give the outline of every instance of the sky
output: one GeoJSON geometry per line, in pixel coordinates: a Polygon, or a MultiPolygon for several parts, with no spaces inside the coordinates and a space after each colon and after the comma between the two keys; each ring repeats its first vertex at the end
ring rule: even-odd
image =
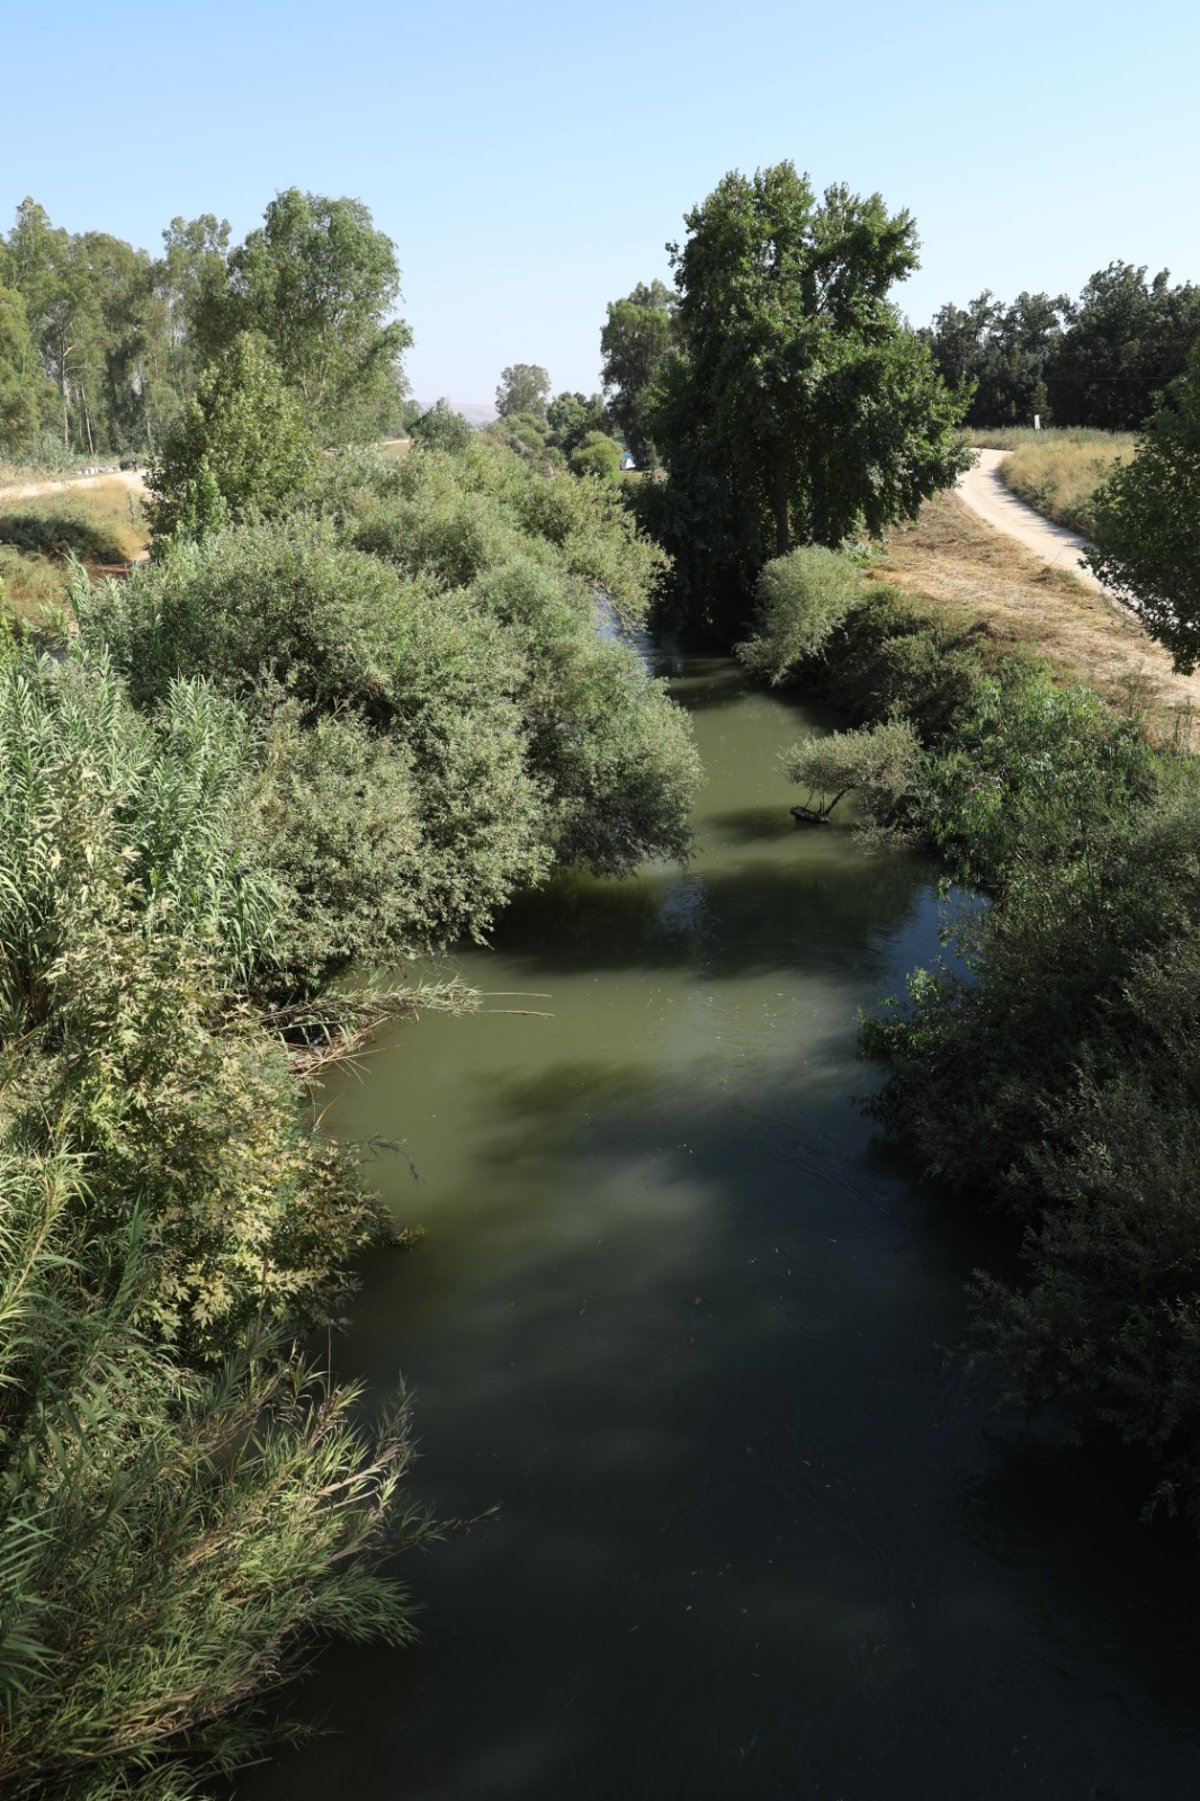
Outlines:
{"type": "Polygon", "coordinates": [[[893,294],[915,325],[987,288],[1006,301],[1023,289],[1076,294],[1093,271],[1119,259],[1200,281],[1200,4],[1195,0],[906,0],[626,1],[584,5],[528,0],[313,4],[308,0],[221,0],[120,11],[62,0],[51,9],[0,0],[0,225],[31,194],[61,227],[105,230],[156,253],[169,220],[211,212],[230,221],[236,241],[256,226],[273,194],[287,187],[362,199],[397,246],[414,345],[405,367],[417,398],[489,403],[505,364],[543,364],[556,390],[597,388],[605,307],[641,280],[670,276],[665,246],[725,172],[792,160],[820,188],[838,181],[916,216],[923,267],[893,294]]]}

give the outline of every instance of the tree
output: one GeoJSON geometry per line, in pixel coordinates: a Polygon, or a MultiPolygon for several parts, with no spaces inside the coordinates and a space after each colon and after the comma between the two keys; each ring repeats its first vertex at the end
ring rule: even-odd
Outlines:
{"type": "Polygon", "coordinates": [[[1165,402],[1146,429],[1132,461],[1117,465],[1094,499],[1096,548],[1086,557],[1097,576],[1131,603],[1150,632],[1172,652],[1177,670],[1191,672],[1200,660],[1200,345],[1196,343],[1184,374],[1169,389],[1165,402]]]}
{"type": "Polygon", "coordinates": [[[723,589],[738,600],[741,617],[757,571],[769,555],[784,555],[796,542],[839,543],[860,528],[873,534],[915,513],[924,498],[953,481],[967,459],[955,433],[964,404],[946,389],[923,342],[901,324],[887,297],[889,288],[917,265],[915,226],[906,211],[890,217],[879,195],[861,199],[833,186],[818,204],[808,181],[786,161],[749,178],[732,172],[687,219],[687,241],[670,247],[677,288],[676,349],[668,359],[648,423],[670,475],[665,531],[693,600],[723,589]]]}
{"type": "Polygon", "coordinates": [[[253,510],[270,513],[296,491],[315,465],[315,446],[298,397],[286,387],[262,337],[243,332],[207,371],[148,477],[151,522],[155,536],[202,536],[225,519],[240,520],[253,510]]]}
{"type": "Polygon", "coordinates": [[[400,277],[393,241],[374,227],[370,211],[360,200],[305,194],[291,187],[268,205],[263,225],[229,255],[227,287],[213,282],[200,299],[197,324],[209,354],[228,345],[242,331],[254,331],[266,338],[284,379],[303,396],[315,434],[328,444],[376,434],[390,425],[404,390],[400,359],[413,340],[408,324],[389,315],[400,296],[400,277]]]}
{"type": "Polygon", "coordinates": [[[939,310],[932,327],[919,334],[929,346],[936,366],[950,388],[974,387],[966,414],[966,423],[980,425],[1031,424],[1035,413],[1049,419],[1048,377],[1061,339],[1063,318],[1070,318],[1071,306],[1068,297],[1023,293],[1007,308],[986,290],[964,310],[951,304],[939,310]]]}
{"type": "Polygon", "coordinates": [[[550,378],[546,370],[540,366],[520,363],[502,369],[500,385],[496,388],[496,408],[501,417],[506,418],[519,413],[530,413],[542,418],[546,416],[551,387],[550,378]]]}
{"type": "Polygon", "coordinates": [[[586,398],[581,392],[564,391],[553,399],[548,408],[547,418],[552,444],[568,459],[583,443],[590,433],[606,433],[608,421],[606,406],[598,393],[586,398]]]}
{"type": "Polygon", "coordinates": [[[601,431],[591,431],[571,454],[569,460],[571,469],[578,475],[590,475],[605,481],[614,481],[619,477],[621,466],[621,456],[620,447],[612,437],[601,431]]]}
{"type": "Polygon", "coordinates": [[[413,440],[428,447],[453,452],[461,451],[469,445],[474,435],[472,427],[463,415],[454,410],[446,397],[437,400],[434,406],[418,416],[413,422],[410,429],[413,440]]]}
{"type": "Polygon", "coordinates": [[[639,467],[653,467],[657,459],[645,418],[653,386],[661,371],[672,342],[675,297],[662,281],[656,279],[648,286],[639,282],[628,296],[608,305],[606,323],[601,332],[601,348],[604,358],[602,378],[612,418],[639,467]]]}
{"type": "Polygon", "coordinates": [[[47,401],[53,402],[53,393],[40,377],[33,342],[29,331],[23,299],[16,290],[0,286],[0,447],[10,451],[27,451],[35,441],[43,408],[47,401]]]}
{"type": "Polygon", "coordinates": [[[1116,430],[1138,430],[1146,423],[1166,387],[1183,372],[1191,347],[1200,337],[1200,286],[1185,283],[1171,288],[1168,270],[1162,270],[1148,283],[1146,268],[1115,262],[1090,277],[1056,355],[1050,381],[1050,399],[1057,422],[1116,430]]]}

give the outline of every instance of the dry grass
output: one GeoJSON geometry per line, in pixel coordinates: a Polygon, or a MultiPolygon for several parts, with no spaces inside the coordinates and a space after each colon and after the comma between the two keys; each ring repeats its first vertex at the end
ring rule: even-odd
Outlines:
{"type": "Polygon", "coordinates": [[[1000,465],[1000,477],[1015,494],[1048,519],[1090,537],[1094,526],[1091,503],[1095,490],[1116,463],[1132,456],[1136,441],[1133,433],[1066,432],[1037,434],[1016,445],[1000,465]]]}
{"type": "Polygon", "coordinates": [[[1170,657],[1127,613],[1064,570],[1052,568],[977,517],[953,494],[941,494],[927,504],[913,528],[893,535],[872,573],[928,605],[984,625],[998,652],[1023,646],[1069,677],[1087,683],[1115,702],[1133,700],[1158,717],[1158,730],[1170,734],[1181,723],[1191,737],[1190,712],[1200,715],[1200,676],[1184,677],[1174,673],[1170,657]]]}
{"type": "Polygon", "coordinates": [[[33,497],[11,498],[0,496],[0,580],[3,584],[3,606],[9,614],[34,622],[51,606],[60,601],[65,591],[68,555],[75,554],[93,574],[123,570],[126,564],[144,555],[150,541],[140,497],[124,479],[112,478],[33,497]]]}

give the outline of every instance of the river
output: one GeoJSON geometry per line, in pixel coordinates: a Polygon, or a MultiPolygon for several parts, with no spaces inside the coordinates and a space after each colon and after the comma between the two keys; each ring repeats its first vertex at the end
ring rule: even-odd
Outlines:
{"type": "Polygon", "coordinates": [[[794,830],[776,753],[817,717],[746,686],[728,661],[675,661],[675,695],[692,709],[708,779],[699,804],[695,861],[621,882],[567,879],[509,912],[491,950],[462,954],[453,967],[495,997],[479,1019],[428,1018],[384,1036],[363,1077],[340,1076],[328,1093],[330,1128],[344,1137],[401,1139],[408,1155],[373,1165],[398,1221],[427,1228],[416,1251],[372,1256],[336,1364],[386,1390],[401,1373],[414,1391],[422,1450],[415,1488],[447,1517],[500,1513],[406,1568],[426,1611],[415,1651],[328,1650],[299,1693],[302,1713],[323,1716],[335,1734],[243,1779],[248,1801],[312,1801],[346,1793],[371,1801],[975,1801],[1168,1801],[1200,1793],[1195,1548],[1179,1526],[1136,1524],[1144,1472],[1000,1417],[947,1351],[964,1336],[971,1270],[1009,1256],[1006,1236],[923,1185],[878,1139],[858,1103],[880,1078],[855,1058],[855,1015],[900,989],[906,969],[937,956],[940,909],[929,867],[908,854],[869,855],[848,829],[794,830]]]}

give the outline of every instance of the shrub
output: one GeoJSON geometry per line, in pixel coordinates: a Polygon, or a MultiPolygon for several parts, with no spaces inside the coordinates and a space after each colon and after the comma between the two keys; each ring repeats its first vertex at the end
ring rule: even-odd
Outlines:
{"type": "MultiPolygon", "coordinates": [[[[296,1670],[312,1637],[332,1629],[358,1640],[402,1641],[411,1634],[405,1592],[378,1572],[384,1555],[429,1536],[427,1521],[396,1503],[412,1451],[407,1417],[397,1408],[370,1434],[355,1422],[355,1391],[335,1388],[303,1364],[288,1368],[270,1344],[235,1354],[217,1374],[190,1371],[136,1324],[152,1254],[138,1214],[119,1230],[96,1232],[89,1222],[80,1158],[67,1137],[37,1155],[0,1142],[0,1708],[0,1785],[18,1801],[58,1794],[80,1801],[172,1801],[254,1757],[265,1736],[296,1737],[299,1727],[272,1723],[262,1704],[296,1670]]],[[[19,1063],[6,1068],[0,1091],[22,1074],[19,1063]]]]}
{"type": "Polygon", "coordinates": [[[816,545],[800,547],[765,564],[755,587],[757,627],[754,637],[736,646],[736,654],[753,674],[768,678],[774,686],[794,674],[800,666],[822,653],[834,631],[862,599],[861,574],[856,564],[845,555],[816,545]]]}
{"type": "Polygon", "coordinates": [[[243,331],[207,370],[146,478],[151,497],[147,508],[155,538],[202,535],[229,520],[239,521],[254,513],[277,513],[303,485],[315,464],[316,450],[299,398],[286,387],[263,337],[243,331]]]}
{"type": "Polygon", "coordinates": [[[804,810],[825,821],[843,797],[853,791],[860,791],[865,808],[873,816],[887,821],[904,802],[913,797],[921,761],[921,746],[911,725],[902,719],[857,729],[814,736],[782,754],[789,779],[808,790],[808,804],[804,810]],[[819,795],[820,801],[814,810],[811,804],[819,795]]]}

